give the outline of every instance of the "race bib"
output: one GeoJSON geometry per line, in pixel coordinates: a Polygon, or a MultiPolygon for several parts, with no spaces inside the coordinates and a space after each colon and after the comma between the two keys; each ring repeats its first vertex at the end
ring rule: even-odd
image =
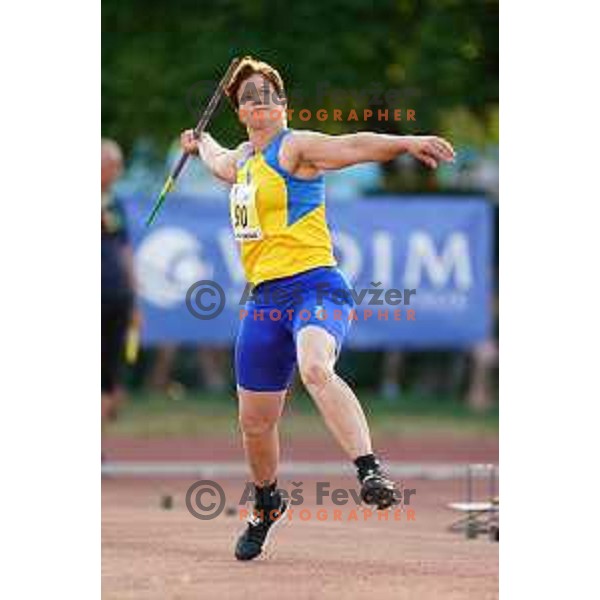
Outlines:
{"type": "Polygon", "coordinates": [[[254,240],[262,239],[262,233],[258,217],[258,213],[256,207],[256,188],[254,184],[245,184],[234,184],[231,189],[230,196],[230,215],[234,237],[237,241],[254,240]]]}

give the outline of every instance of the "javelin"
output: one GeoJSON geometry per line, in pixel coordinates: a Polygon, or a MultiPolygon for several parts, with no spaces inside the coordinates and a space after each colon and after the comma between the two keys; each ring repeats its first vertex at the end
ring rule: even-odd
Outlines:
{"type": "MultiPolygon", "coordinates": [[[[194,137],[199,138],[217,107],[222,96],[226,85],[230,80],[236,67],[238,66],[240,59],[236,57],[231,62],[225,74],[221,80],[194,130],[194,137]]],[[[146,226],[150,226],[154,221],[168,193],[172,190],[179,175],[187,161],[189,154],[183,153],[166,181],[158,198],[155,203],[151,213],[146,222],[146,226]]]]}

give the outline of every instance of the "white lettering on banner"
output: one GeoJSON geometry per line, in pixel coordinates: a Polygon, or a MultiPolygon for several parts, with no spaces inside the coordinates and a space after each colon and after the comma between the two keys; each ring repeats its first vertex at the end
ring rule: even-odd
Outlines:
{"type": "Polygon", "coordinates": [[[140,295],[150,303],[162,308],[170,308],[185,301],[186,292],[193,283],[199,280],[213,278],[213,267],[202,260],[202,245],[194,236],[183,229],[174,227],[163,227],[150,232],[137,248],[135,259],[136,271],[140,295]]]}
{"type": "Polygon", "coordinates": [[[380,230],[373,233],[373,255],[374,259],[373,272],[373,281],[381,282],[381,284],[384,288],[388,288],[392,287],[393,281],[393,237],[390,232],[380,230]]]}
{"type": "Polygon", "coordinates": [[[418,231],[410,235],[408,243],[408,252],[404,280],[405,285],[410,288],[420,289],[422,283],[423,271],[426,271],[430,281],[437,288],[442,288],[448,284],[453,274],[454,285],[458,290],[467,291],[472,287],[472,267],[470,258],[468,237],[464,234],[456,232],[449,235],[439,255],[437,251],[432,236],[422,231],[418,231]]]}

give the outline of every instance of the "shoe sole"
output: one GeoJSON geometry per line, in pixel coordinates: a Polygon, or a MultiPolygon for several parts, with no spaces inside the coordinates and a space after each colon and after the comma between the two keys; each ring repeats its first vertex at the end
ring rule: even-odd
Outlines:
{"type": "Polygon", "coordinates": [[[398,491],[393,487],[391,488],[382,486],[380,487],[375,487],[368,489],[361,495],[364,503],[371,506],[376,506],[378,510],[385,510],[395,505],[401,504],[397,496],[398,491]]]}
{"type": "Polygon", "coordinates": [[[253,556],[249,557],[240,557],[235,553],[235,558],[240,561],[244,562],[252,560],[262,555],[273,531],[283,520],[283,517],[289,505],[285,502],[283,504],[283,509],[279,517],[273,523],[269,529],[266,536],[259,553],[253,556]]]}

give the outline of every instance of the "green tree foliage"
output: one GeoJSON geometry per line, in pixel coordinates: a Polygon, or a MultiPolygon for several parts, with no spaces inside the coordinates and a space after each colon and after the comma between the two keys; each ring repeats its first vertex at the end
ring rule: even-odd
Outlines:
{"type": "MultiPolygon", "coordinates": [[[[183,128],[193,125],[230,59],[236,55],[252,54],[276,66],[286,81],[291,107],[310,109],[314,118],[307,122],[292,121],[292,126],[317,128],[326,131],[353,130],[364,128],[422,132],[442,127],[456,110],[465,111],[485,129],[497,114],[498,92],[498,1],[492,0],[334,0],[320,1],[214,0],[208,2],[189,0],[102,0],[102,134],[116,137],[128,147],[139,136],[150,136],[164,149],[183,128]],[[320,108],[384,108],[372,102],[378,91],[397,90],[397,98],[386,99],[388,108],[416,109],[417,122],[359,123],[318,122],[313,114],[320,108]],[[342,91],[344,95],[325,94],[325,89],[342,91]]],[[[227,144],[238,142],[243,133],[231,110],[221,110],[210,128],[227,144]]]]}

